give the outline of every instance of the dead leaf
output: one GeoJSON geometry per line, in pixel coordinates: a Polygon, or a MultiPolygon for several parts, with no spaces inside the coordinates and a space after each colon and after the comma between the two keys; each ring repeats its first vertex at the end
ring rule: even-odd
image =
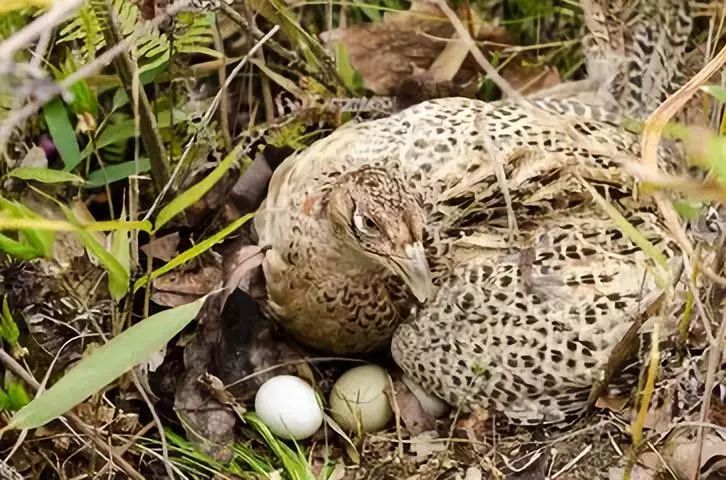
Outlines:
{"type": "Polygon", "coordinates": [[[426,460],[426,458],[433,454],[445,451],[446,449],[446,442],[440,441],[434,441],[438,438],[438,434],[434,431],[427,431],[429,432],[424,432],[411,438],[411,451],[415,454],[416,462],[422,462],[426,460]]]}
{"type": "Polygon", "coordinates": [[[434,430],[435,426],[435,418],[427,414],[423,409],[418,399],[400,380],[394,381],[395,402],[399,408],[400,415],[404,425],[411,436],[415,436],[427,431],[434,430]]]}
{"type": "Polygon", "coordinates": [[[464,480],[482,480],[482,473],[480,469],[475,467],[469,467],[466,471],[464,478],[464,480]]]}
{"type": "Polygon", "coordinates": [[[694,478],[698,469],[702,467],[712,468],[714,463],[726,460],[726,441],[715,435],[706,436],[703,443],[700,466],[698,464],[698,445],[696,439],[681,440],[671,447],[669,454],[664,455],[670,466],[678,472],[685,478],[694,478]]]}
{"type": "MultiPolygon", "coordinates": [[[[443,13],[432,3],[420,0],[412,2],[410,10],[385,14],[383,21],[379,23],[357,24],[323,33],[320,37],[328,44],[343,43],[346,47],[350,62],[360,75],[366,88],[380,95],[391,95],[403,80],[428,70],[438,57],[432,80],[457,80],[457,83],[465,83],[476,75],[478,70],[473,62],[468,62],[465,68],[460,68],[466,56],[454,45],[444,57],[438,58],[447,45],[446,40],[453,38],[455,30],[443,13]]],[[[477,40],[492,40],[501,41],[504,35],[504,29],[499,27],[474,25],[477,40]]],[[[475,18],[474,11],[460,13],[461,18],[475,18]]]]}
{"type": "MultiPolygon", "coordinates": [[[[650,480],[654,479],[657,472],[640,466],[636,464],[633,467],[630,473],[630,480],[650,480]]],[[[617,467],[615,468],[610,468],[608,472],[608,480],[623,480],[625,477],[625,469],[622,467],[617,467]]]]}
{"type": "Polygon", "coordinates": [[[172,307],[191,302],[222,286],[222,267],[217,260],[198,266],[192,266],[185,269],[175,270],[154,280],[152,299],[156,304],[172,307]]]}
{"type": "Polygon", "coordinates": [[[621,413],[628,402],[630,397],[624,395],[622,396],[612,396],[602,395],[596,400],[595,407],[609,410],[616,413],[621,413]]]}
{"type": "Polygon", "coordinates": [[[178,248],[180,237],[178,232],[176,232],[151,240],[150,242],[140,248],[147,256],[168,262],[178,254],[178,248]]]}
{"type": "Polygon", "coordinates": [[[345,477],[346,472],[345,469],[345,465],[342,463],[337,463],[333,470],[328,477],[328,480],[343,480],[345,477]]]}
{"type": "Polygon", "coordinates": [[[558,70],[554,67],[545,65],[529,66],[524,62],[510,62],[501,72],[502,75],[515,90],[524,95],[531,95],[542,90],[548,89],[559,85],[562,81],[558,70]]]}
{"type": "Polygon", "coordinates": [[[490,417],[485,409],[477,409],[466,415],[460,416],[456,423],[456,428],[468,432],[472,432],[476,438],[484,438],[490,429],[489,424],[490,417]]]}
{"type": "Polygon", "coordinates": [[[233,251],[229,255],[225,256],[223,268],[224,286],[230,292],[238,287],[249,294],[256,270],[260,267],[264,258],[261,247],[254,245],[246,245],[238,248],[233,251]]]}
{"type": "Polygon", "coordinates": [[[43,168],[47,168],[48,163],[45,151],[44,149],[38,146],[33,146],[27,153],[18,166],[20,167],[43,168]]]}

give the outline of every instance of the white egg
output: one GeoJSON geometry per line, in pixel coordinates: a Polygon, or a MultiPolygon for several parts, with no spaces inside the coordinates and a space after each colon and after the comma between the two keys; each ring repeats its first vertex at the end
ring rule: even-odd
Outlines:
{"type": "Polygon", "coordinates": [[[255,398],[255,410],[260,419],[269,427],[272,432],[282,438],[299,440],[307,438],[315,434],[322,424],[323,418],[322,412],[314,390],[310,385],[300,378],[289,375],[280,375],[270,379],[263,384],[258,391],[255,398]]]}
{"type": "Polygon", "coordinates": [[[356,430],[358,419],[360,419],[362,429],[367,432],[372,432],[384,428],[391,419],[393,414],[388,398],[385,392],[389,385],[388,374],[384,369],[376,365],[365,365],[351,369],[341,376],[334,385],[331,392],[329,401],[332,415],[335,421],[343,428],[350,432],[356,430]]]}

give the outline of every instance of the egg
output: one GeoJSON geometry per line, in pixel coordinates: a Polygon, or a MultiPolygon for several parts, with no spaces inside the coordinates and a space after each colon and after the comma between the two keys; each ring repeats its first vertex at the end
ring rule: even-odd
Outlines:
{"type": "Polygon", "coordinates": [[[273,433],[281,438],[299,440],[308,438],[318,431],[322,424],[323,416],[318,399],[312,387],[305,381],[295,376],[287,375],[282,375],[271,378],[259,388],[255,398],[255,409],[258,416],[273,433]]]}
{"type": "Polygon", "coordinates": [[[334,385],[330,395],[329,402],[333,419],[343,428],[350,432],[356,430],[358,419],[360,419],[363,431],[372,432],[384,428],[394,415],[385,391],[389,384],[388,374],[384,369],[376,365],[370,364],[353,368],[341,376],[334,385]]]}

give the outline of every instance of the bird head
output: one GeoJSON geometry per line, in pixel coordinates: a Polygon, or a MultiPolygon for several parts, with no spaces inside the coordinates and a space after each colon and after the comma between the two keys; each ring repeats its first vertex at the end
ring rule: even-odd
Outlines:
{"type": "Polygon", "coordinates": [[[420,204],[402,181],[396,174],[380,168],[365,167],[340,176],[330,190],[327,205],[327,214],[335,236],[345,245],[349,247],[365,261],[384,267],[403,280],[418,300],[422,302],[431,297],[433,290],[431,276],[422,241],[425,217],[420,204]]]}

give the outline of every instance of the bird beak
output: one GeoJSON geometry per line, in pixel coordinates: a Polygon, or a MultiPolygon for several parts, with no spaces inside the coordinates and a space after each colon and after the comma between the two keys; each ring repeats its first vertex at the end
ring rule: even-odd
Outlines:
{"type": "Polygon", "coordinates": [[[392,258],[392,270],[404,280],[411,290],[413,294],[421,303],[432,297],[434,290],[431,274],[422,244],[419,242],[415,242],[417,243],[405,245],[403,255],[392,258]]]}

